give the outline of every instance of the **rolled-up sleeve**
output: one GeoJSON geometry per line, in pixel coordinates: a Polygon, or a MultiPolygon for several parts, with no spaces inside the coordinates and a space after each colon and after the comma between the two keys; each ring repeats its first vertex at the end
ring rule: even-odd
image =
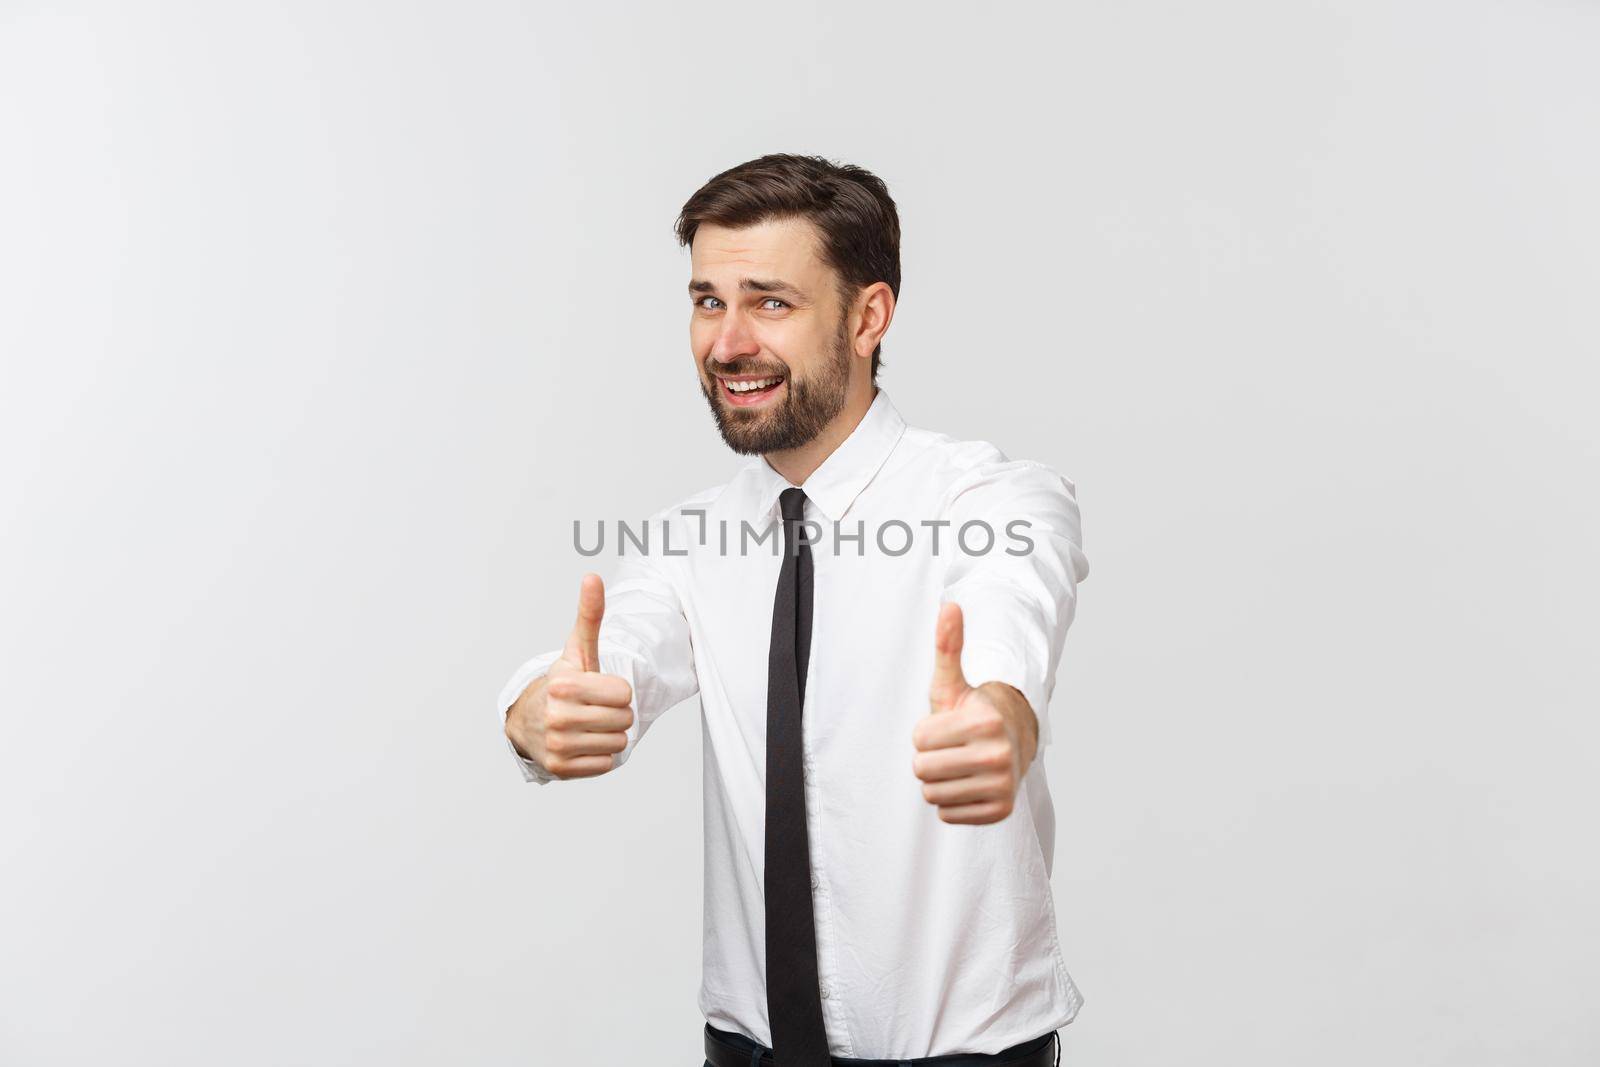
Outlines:
{"type": "Polygon", "coordinates": [[[995,680],[1014,686],[1027,700],[1039,722],[1039,752],[1050,743],[1049,705],[1067,632],[1075,615],[1078,584],[1088,576],[1088,561],[1082,546],[1081,520],[1074,483],[1040,462],[1008,460],[997,448],[984,442],[972,442],[978,456],[952,483],[944,499],[952,537],[941,600],[960,603],[964,621],[963,671],[972,686],[995,680]],[[988,539],[984,526],[993,532],[993,546],[980,552],[988,539]]]}
{"type": "MultiPolygon", "coordinates": [[[[628,729],[625,748],[616,755],[617,767],[625,763],[651,724],[669,709],[699,692],[689,628],[677,590],[657,560],[646,553],[622,557],[615,573],[605,584],[605,611],[598,638],[600,672],[626,679],[633,691],[634,720],[628,729]]],[[[496,713],[503,736],[508,711],[527,686],[545,674],[560,655],[560,648],[539,654],[518,668],[500,691],[496,713]]],[[[504,741],[520,765],[525,780],[543,785],[560,780],[535,761],[521,756],[507,736],[504,741]]]]}

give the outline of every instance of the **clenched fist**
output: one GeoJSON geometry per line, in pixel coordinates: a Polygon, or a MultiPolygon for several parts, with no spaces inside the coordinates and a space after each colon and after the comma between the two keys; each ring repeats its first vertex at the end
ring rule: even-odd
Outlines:
{"type": "Polygon", "coordinates": [[[511,707],[506,720],[506,733],[518,750],[560,779],[597,776],[615,768],[615,755],[626,747],[626,730],[633,724],[632,689],[625,678],[599,673],[598,638],[604,611],[604,587],[599,575],[586,574],[581,581],[577,619],[560,657],[553,662],[546,675],[530,684],[511,707]]]}
{"type": "Polygon", "coordinates": [[[923,782],[924,799],[938,807],[939,819],[948,823],[983,824],[1000,821],[1010,814],[1021,781],[1037,750],[1037,719],[1020,691],[1005,683],[989,682],[974,688],[967,683],[960,661],[963,639],[963,619],[960,605],[949,601],[942,606],[936,628],[936,656],[930,695],[930,713],[915,726],[913,771],[923,782]]]}

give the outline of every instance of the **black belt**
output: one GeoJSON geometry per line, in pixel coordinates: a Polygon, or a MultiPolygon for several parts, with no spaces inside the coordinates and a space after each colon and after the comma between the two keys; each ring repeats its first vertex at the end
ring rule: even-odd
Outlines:
{"type": "MultiPolygon", "coordinates": [[[[841,1067],[990,1067],[995,1064],[1010,1067],[1053,1067],[1058,1053],[1057,1033],[1053,1032],[1012,1046],[995,1054],[961,1053],[905,1060],[867,1059],[832,1057],[832,1063],[841,1067]]],[[[775,1067],[772,1051],[742,1034],[718,1029],[707,1022],[705,1029],[705,1059],[714,1067],[775,1067]]]]}

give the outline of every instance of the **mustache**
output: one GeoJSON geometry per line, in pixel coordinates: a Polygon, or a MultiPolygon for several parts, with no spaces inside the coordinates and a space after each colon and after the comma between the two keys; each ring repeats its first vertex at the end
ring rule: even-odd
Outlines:
{"type": "Polygon", "coordinates": [[[766,367],[753,364],[732,363],[728,364],[713,364],[707,361],[705,368],[708,377],[714,378],[719,375],[729,376],[756,375],[767,377],[788,377],[787,368],[779,367],[766,367]]]}

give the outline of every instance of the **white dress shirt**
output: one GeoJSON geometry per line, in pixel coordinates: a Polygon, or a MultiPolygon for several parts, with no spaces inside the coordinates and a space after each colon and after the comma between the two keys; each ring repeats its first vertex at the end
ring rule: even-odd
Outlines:
{"type": "MultiPolygon", "coordinates": [[[[1048,705],[1079,582],[1088,574],[1073,483],[1040,463],[1008,460],[995,446],[907,426],[880,388],[862,422],[804,483],[814,566],[813,628],[803,712],[807,813],[821,998],[832,1055],[892,1059],[999,1050],[1055,1030],[1073,1020],[1083,999],[1063,963],[1050,884],[1056,821],[1041,758],[1028,769],[1012,812],[996,824],[943,823],[913,772],[913,728],[927,714],[940,602],[956,600],[964,612],[962,667],[970,685],[1003,680],[1020,690],[1040,719],[1039,753],[1050,741],[1048,705]]],[[[703,716],[704,947],[699,1006],[709,1023],[771,1045],[765,988],[764,844],[768,651],[783,535],[777,497],[790,483],[757,455],[726,482],[652,516],[646,553],[629,546],[608,583],[599,644],[600,670],[631,682],[635,717],[616,774],[656,718],[698,692],[703,716]]],[[[553,649],[518,668],[498,697],[498,717],[557,658],[553,649]]],[[[557,779],[518,755],[526,780],[543,784],[557,779]]]]}

